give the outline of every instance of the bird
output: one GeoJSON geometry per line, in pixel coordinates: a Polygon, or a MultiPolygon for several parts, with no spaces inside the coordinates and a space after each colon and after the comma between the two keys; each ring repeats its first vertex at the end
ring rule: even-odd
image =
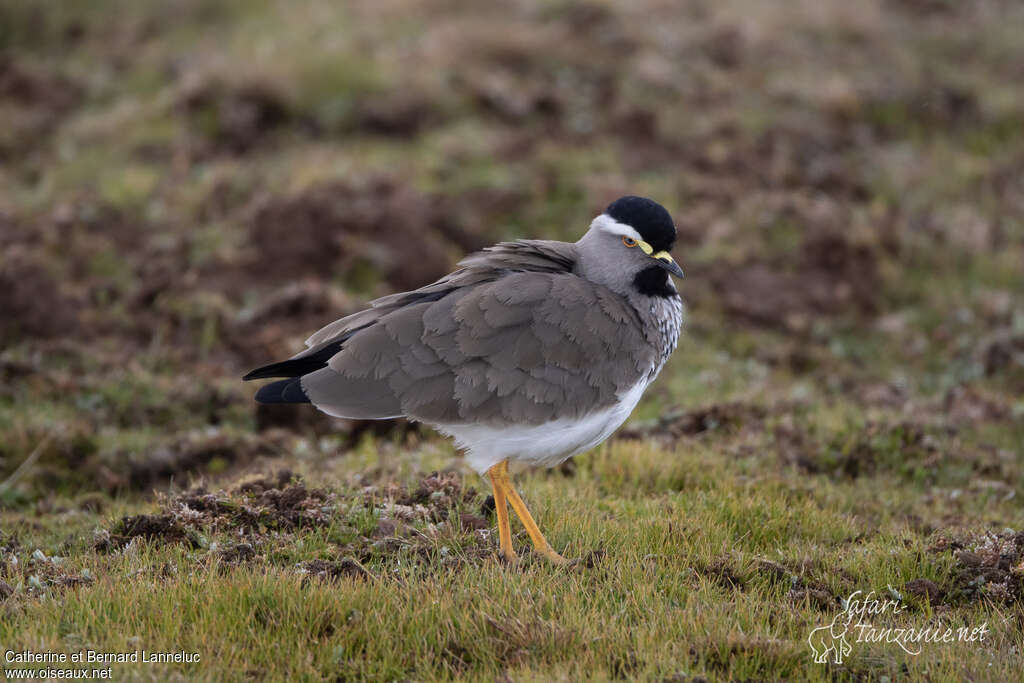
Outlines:
{"type": "Polygon", "coordinates": [[[306,349],[289,359],[254,369],[243,380],[276,378],[256,391],[255,400],[261,404],[308,403],[334,417],[364,420],[404,418],[426,424],[455,441],[474,470],[489,479],[493,489],[501,558],[515,563],[508,506],[518,515],[537,553],[556,565],[570,562],[551,547],[511,482],[509,462],[551,468],[602,443],[624,422],[676,347],[686,310],[671,276],[685,275],[670,253],[678,235],[669,211],[652,199],[629,195],[611,202],[576,243],[527,239],[499,243],[461,259],[453,272],[421,288],[377,298],[365,309],[328,324],[307,339],[306,349]]]}

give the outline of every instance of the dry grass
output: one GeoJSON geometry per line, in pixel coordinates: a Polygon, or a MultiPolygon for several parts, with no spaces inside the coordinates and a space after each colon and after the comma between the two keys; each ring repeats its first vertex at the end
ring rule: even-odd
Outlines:
{"type": "Polygon", "coordinates": [[[1013,2],[798,2],[775,8],[752,2],[518,2],[500,10],[462,3],[109,2],[38,7],[0,0],[0,476],[0,642],[12,650],[198,650],[201,664],[113,665],[115,678],[469,680],[1011,679],[1022,648],[1024,309],[1024,179],[1022,9],[1013,2]],[[510,567],[496,561],[485,488],[444,441],[406,424],[341,424],[307,410],[256,411],[239,376],[254,365],[295,352],[308,332],[377,295],[430,280],[469,250],[513,236],[573,239],[606,202],[625,192],[655,196],[677,217],[689,319],[679,350],[618,438],[559,471],[522,473],[521,489],[556,548],[582,561],[567,571],[531,559],[510,567]],[[932,644],[913,657],[891,643],[856,643],[843,665],[813,663],[806,638],[855,590],[898,593],[904,610],[888,626],[989,625],[984,644],[932,644]]]}

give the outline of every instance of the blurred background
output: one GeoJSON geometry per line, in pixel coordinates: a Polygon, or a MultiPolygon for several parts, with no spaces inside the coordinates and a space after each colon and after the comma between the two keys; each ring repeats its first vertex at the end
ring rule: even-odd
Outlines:
{"type": "MultiPolygon", "coordinates": [[[[463,254],[502,239],[576,239],[610,200],[627,193],[651,196],[670,208],[680,230],[675,255],[688,274],[680,288],[691,312],[679,349],[625,435],[700,435],[725,425],[774,423],[725,453],[777,459],[802,471],[853,477],[882,468],[958,486],[982,479],[1002,497],[1020,487],[1024,369],[1024,5],[1010,0],[888,0],[553,2],[306,2],[171,0],[40,3],[0,0],[0,482],[0,506],[42,513],[101,492],[124,493],[257,468],[284,458],[341,463],[368,425],[336,424],[310,410],[257,411],[240,376],[249,368],[296,353],[308,333],[379,295],[421,285],[447,272],[463,254]]],[[[434,438],[386,423],[375,430],[404,444],[434,438]]]]}

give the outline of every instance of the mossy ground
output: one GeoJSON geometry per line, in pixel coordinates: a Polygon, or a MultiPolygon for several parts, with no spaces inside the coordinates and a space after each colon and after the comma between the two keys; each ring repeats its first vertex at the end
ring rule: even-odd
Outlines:
{"type": "Polygon", "coordinates": [[[112,665],[115,679],[551,680],[1014,679],[1024,645],[1024,303],[1024,54],[1022,9],[1014,2],[710,3],[527,2],[497,9],[466,3],[187,2],[0,3],[0,642],[11,650],[199,651],[200,664],[112,665]],[[676,217],[688,321],[679,349],[618,437],[559,470],[518,473],[515,481],[554,546],[580,563],[560,570],[533,558],[519,526],[520,564],[498,562],[487,488],[442,438],[403,424],[344,424],[305,410],[256,411],[241,373],[296,351],[305,335],[374,296],[428,282],[467,252],[503,238],[575,238],[606,203],[625,192],[658,197],[676,217]],[[984,643],[930,644],[913,657],[892,643],[856,643],[843,664],[814,664],[807,639],[855,589],[899,599],[904,611],[876,620],[892,626],[989,626],[984,643]]]}

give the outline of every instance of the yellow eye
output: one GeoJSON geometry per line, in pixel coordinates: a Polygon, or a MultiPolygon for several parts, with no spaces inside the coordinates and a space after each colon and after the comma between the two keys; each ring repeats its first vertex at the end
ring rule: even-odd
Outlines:
{"type": "Polygon", "coordinates": [[[637,241],[629,237],[623,236],[622,241],[625,246],[632,248],[638,245],[637,241]]]}

